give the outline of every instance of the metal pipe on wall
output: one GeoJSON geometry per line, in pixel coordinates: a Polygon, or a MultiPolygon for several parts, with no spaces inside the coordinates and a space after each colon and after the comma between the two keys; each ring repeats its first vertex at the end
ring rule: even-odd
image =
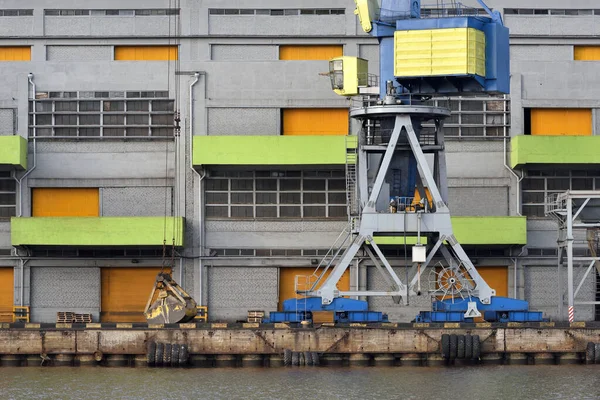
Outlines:
{"type": "Polygon", "coordinates": [[[17,216],[20,217],[22,216],[22,209],[23,205],[22,194],[22,181],[27,177],[36,169],[37,165],[37,159],[36,132],[36,101],[35,103],[36,95],[36,86],[33,80],[34,76],[31,72],[28,75],[28,81],[32,88],[32,92],[33,108],[34,112],[33,117],[33,138],[32,136],[33,144],[33,166],[28,170],[25,173],[21,178],[14,177],[19,187],[19,208],[17,216]]]}
{"type": "Polygon", "coordinates": [[[516,178],[516,185],[517,183],[516,192],[516,213],[519,217],[522,215],[520,211],[520,182],[524,179],[524,174],[520,176],[514,172],[514,171],[507,163],[507,156],[508,158],[507,149],[507,130],[506,126],[508,121],[507,120],[506,98],[505,96],[503,117],[504,121],[503,150],[503,164],[506,169],[516,178]]]}
{"type": "Polygon", "coordinates": [[[203,263],[202,256],[204,256],[204,236],[202,226],[203,222],[202,217],[202,203],[200,199],[202,195],[202,182],[206,174],[204,173],[200,174],[193,166],[193,147],[194,125],[194,97],[193,88],[198,82],[201,75],[206,78],[206,71],[198,71],[194,73],[194,80],[190,83],[189,90],[189,167],[198,177],[198,191],[197,196],[193,199],[198,201],[198,226],[200,238],[199,249],[200,257],[198,260],[199,265],[197,281],[199,286],[198,294],[199,293],[197,301],[199,306],[203,304],[203,263]]]}

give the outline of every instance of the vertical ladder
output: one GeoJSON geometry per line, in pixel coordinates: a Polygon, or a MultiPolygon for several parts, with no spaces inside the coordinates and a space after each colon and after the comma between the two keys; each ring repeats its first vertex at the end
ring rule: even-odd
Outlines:
{"type": "Polygon", "coordinates": [[[350,221],[354,216],[358,216],[359,212],[357,190],[357,162],[358,158],[357,154],[358,144],[358,136],[346,136],[346,161],[345,165],[346,181],[347,214],[350,221]]]}

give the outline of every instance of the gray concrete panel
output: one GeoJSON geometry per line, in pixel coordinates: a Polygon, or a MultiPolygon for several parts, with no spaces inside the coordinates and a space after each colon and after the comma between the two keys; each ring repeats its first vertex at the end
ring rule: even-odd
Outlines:
{"type": "Polygon", "coordinates": [[[358,55],[361,58],[368,60],[368,69],[369,73],[379,76],[380,72],[379,71],[379,44],[359,44],[359,48],[358,55]]]}
{"type": "MultiPolygon", "coordinates": [[[[21,37],[32,36],[34,33],[34,18],[31,16],[20,16],[16,17],[10,17],[2,18],[2,22],[0,25],[0,36],[7,37],[21,37]]],[[[22,8],[24,4],[20,3],[18,8],[22,8]]],[[[2,8],[6,8],[4,5],[2,8]]]]}
{"type": "Polygon", "coordinates": [[[449,187],[449,206],[453,216],[508,216],[508,187],[449,187]]]}
{"type": "MultiPolygon", "coordinates": [[[[598,35],[600,32],[600,19],[594,16],[566,16],[550,15],[546,16],[536,15],[505,15],[505,24],[509,27],[511,35],[552,36],[579,36],[598,35]]],[[[577,8],[581,7],[578,4],[577,8]]]]}
{"type": "MultiPolygon", "coordinates": [[[[277,36],[290,35],[306,36],[317,35],[346,35],[346,15],[308,15],[286,16],[265,16],[261,15],[255,16],[215,15],[209,15],[209,35],[273,35],[277,36]]],[[[291,7],[287,3],[286,8],[291,7]]]]}
{"type": "Polygon", "coordinates": [[[8,135],[8,136],[16,134],[15,123],[15,109],[11,108],[0,108],[0,135],[8,135]]]}
{"type": "Polygon", "coordinates": [[[497,178],[508,177],[509,172],[504,168],[504,161],[503,144],[499,141],[463,140],[465,141],[446,141],[446,154],[448,173],[449,178],[459,177],[462,178],[497,178]]]}
{"type": "MultiPolygon", "coordinates": [[[[558,271],[556,266],[525,266],[525,300],[529,301],[531,310],[539,311],[543,311],[545,317],[554,320],[567,321],[567,306],[564,307],[565,315],[559,316],[558,311],[559,293],[564,293],[564,298],[566,303],[566,284],[567,272],[565,267],[561,272],[564,284],[563,288],[559,291],[558,286],[558,271]]],[[[580,301],[591,301],[595,300],[595,281],[594,276],[590,276],[585,282],[580,292],[576,298],[580,301]]],[[[575,307],[575,319],[578,321],[589,321],[594,319],[594,306],[584,306],[580,305],[575,307]]],[[[578,284],[584,272],[583,268],[576,267],[574,270],[574,281],[578,284]]]]}
{"type": "Polygon", "coordinates": [[[331,103],[324,102],[320,104],[316,100],[332,100],[336,101],[340,99],[330,88],[329,79],[318,74],[328,71],[328,62],[324,60],[320,61],[287,61],[235,63],[227,62],[214,62],[207,66],[208,75],[207,82],[207,95],[211,100],[226,99],[229,104],[233,101],[240,99],[247,105],[253,105],[255,100],[270,100],[277,99],[277,104],[286,105],[289,99],[308,99],[317,107],[331,106],[331,103]]]}
{"type": "Polygon", "coordinates": [[[234,322],[238,320],[246,320],[248,310],[263,310],[267,312],[277,309],[278,295],[278,269],[273,267],[269,268],[225,267],[208,267],[208,313],[210,321],[225,321],[234,322]]]}
{"type": "Polygon", "coordinates": [[[100,308],[100,268],[62,268],[36,267],[31,269],[31,322],[56,323],[57,312],[68,311],[79,313],[92,313],[94,321],[98,321],[100,308]]]}
{"type": "Polygon", "coordinates": [[[565,45],[511,45],[510,50],[510,58],[512,62],[519,61],[535,61],[539,62],[548,61],[573,61],[573,46],[565,45]]]}
{"type": "Polygon", "coordinates": [[[210,45],[211,56],[211,60],[216,61],[255,61],[278,60],[278,46],[274,45],[252,45],[218,44],[210,45]]]}
{"type": "Polygon", "coordinates": [[[109,61],[113,59],[113,46],[72,46],[50,45],[45,47],[47,52],[46,56],[48,61],[66,62],[69,61],[82,62],[109,61]]]}
{"type": "Polygon", "coordinates": [[[279,110],[274,108],[210,108],[208,111],[208,135],[279,135],[279,110]]]}
{"type": "Polygon", "coordinates": [[[171,215],[172,203],[172,187],[103,187],[101,192],[102,216],[156,216],[171,215]]]}
{"type": "Polygon", "coordinates": [[[10,221],[6,219],[2,219],[1,221],[0,219],[0,249],[5,249],[12,248],[11,244],[10,235],[10,221]]]}

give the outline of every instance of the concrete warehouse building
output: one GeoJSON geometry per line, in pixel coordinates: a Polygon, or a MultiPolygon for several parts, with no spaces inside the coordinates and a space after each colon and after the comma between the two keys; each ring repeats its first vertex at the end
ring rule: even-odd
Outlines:
{"type": "MultiPolygon", "coordinates": [[[[55,322],[57,311],[92,313],[95,322],[145,321],[141,313],[161,265],[171,269],[174,277],[208,312],[211,322],[245,319],[247,310],[277,310],[283,300],[294,295],[295,275],[309,275],[348,224],[345,171],[353,127],[348,118],[349,101],[332,93],[328,78],[318,75],[328,69],[327,59],[344,54],[369,59],[369,72],[378,75],[378,42],[362,31],[351,0],[202,0],[107,0],[95,2],[3,0],[0,11],[0,302],[3,321],[12,320],[12,305],[29,305],[32,322],[55,322]]],[[[450,202],[456,234],[483,276],[498,294],[523,299],[552,319],[566,320],[566,311],[559,312],[559,299],[567,287],[558,288],[557,223],[543,215],[546,195],[571,189],[600,190],[600,8],[595,0],[489,0],[489,6],[502,11],[511,33],[511,97],[432,99],[454,111],[445,128],[450,202]]],[[[430,298],[422,295],[405,308],[386,298],[369,298],[370,308],[388,313],[392,321],[410,321],[419,310],[429,309],[430,298]]],[[[384,284],[368,261],[357,261],[338,285],[342,288],[380,288],[384,284]]],[[[400,276],[405,275],[405,245],[414,238],[387,237],[384,249],[400,276]]],[[[581,288],[576,300],[593,303],[600,296],[595,271],[581,288]]],[[[600,315],[595,304],[575,306],[576,320],[596,320],[600,315]]],[[[575,253],[587,255],[588,244],[580,239],[575,253]]],[[[423,15],[439,15],[440,8],[424,8],[423,15]]],[[[585,269],[575,268],[576,279],[585,269]]]]}

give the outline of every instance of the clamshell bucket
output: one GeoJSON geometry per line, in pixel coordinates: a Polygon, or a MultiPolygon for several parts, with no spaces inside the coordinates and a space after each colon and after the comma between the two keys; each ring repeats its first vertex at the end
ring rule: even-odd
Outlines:
{"type": "Polygon", "coordinates": [[[161,324],[184,323],[193,320],[197,313],[196,302],[173,280],[169,274],[161,272],[157,275],[154,287],[149,298],[144,314],[148,322],[154,324],[161,324]]]}

